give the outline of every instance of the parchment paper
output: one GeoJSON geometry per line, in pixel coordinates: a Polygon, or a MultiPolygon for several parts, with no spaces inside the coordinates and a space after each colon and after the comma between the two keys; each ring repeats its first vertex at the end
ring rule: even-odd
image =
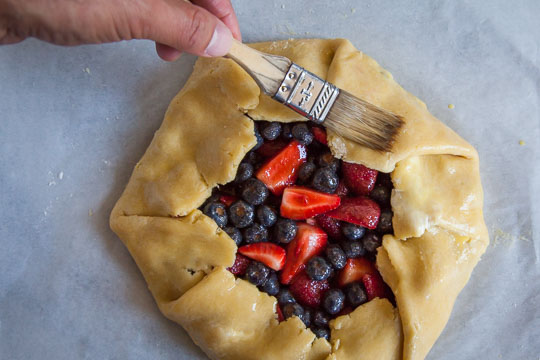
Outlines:
{"type": "MultiPolygon", "coordinates": [[[[0,359],[206,359],[181,328],[160,315],[141,276],[124,246],[108,228],[108,217],[131,172],[158,127],[169,101],[182,86],[192,69],[194,58],[188,55],[172,65],[158,60],[151,42],[137,41],[108,45],[63,48],[29,40],[17,45],[0,47],[0,359]]],[[[236,1],[234,1],[246,42],[297,37],[345,37],[388,69],[404,87],[423,99],[434,114],[479,149],[485,197],[485,213],[492,243],[457,302],[449,323],[427,358],[433,359],[540,359],[540,235],[540,95],[539,26],[540,1],[427,1],[417,2],[379,1],[236,1]]]]}

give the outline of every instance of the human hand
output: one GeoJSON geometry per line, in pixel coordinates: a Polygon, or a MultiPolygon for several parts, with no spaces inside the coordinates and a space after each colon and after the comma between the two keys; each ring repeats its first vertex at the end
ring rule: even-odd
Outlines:
{"type": "Polygon", "coordinates": [[[202,56],[224,56],[230,48],[233,36],[240,41],[241,37],[236,15],[229,0],[194,0],[190,2],[183,0],[0,0],[0,44],[18,43],[28,37],[33,37],[59,45],[71,45],[103,43],[134,39],[149,39],[155,41],[158,55],[164,60],[172,61],[178,58],[183,51],[202,56]]]}

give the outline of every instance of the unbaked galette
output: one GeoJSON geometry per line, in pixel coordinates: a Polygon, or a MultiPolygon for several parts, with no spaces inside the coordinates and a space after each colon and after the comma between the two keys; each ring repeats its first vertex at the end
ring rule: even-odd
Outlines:
{"type": "Polygon", "coordinates": [[[261,51],[282,55],[357,96],[402,116],[405,121],[391,152],[381,153],[362,147],[308,122],[297,114],[261,94],[255,82],[233,61],[225,59],[199,59],[188,82],[172,101],[161,126],[140,162],[136,165],[128,185],[111,214],[111,226],[131,252],[163,314],[184,327],[197,345],[212,359],[424,359],[445,326],[455,300],[487,246],[488,236],[482,214],[483,197],[478,168],[478,154],[470,145],[429,113],[424,103],[401,88],[383,68],[344,39],[330,40],[294,40],[252,44],[261,51]]]}

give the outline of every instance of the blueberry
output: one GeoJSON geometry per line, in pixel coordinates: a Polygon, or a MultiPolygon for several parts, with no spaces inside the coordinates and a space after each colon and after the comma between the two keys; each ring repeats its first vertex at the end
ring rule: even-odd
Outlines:
{"type": "Polygon", "coordinates": [[[328,167],[333,171],[337,173],[340,167],[340,163],[339,159],[335,158],[330,152],[326,152],[318,157],[317,161],[320,168],[328,167]]]}
{"type": "Polygon", "coordinates": [[[257,152],[251,151],[247,153],[244,159],[244,161],[249,163],[254,166],[258,165],[261,161],[261,157],[257,152]]]}
{"type": "Polygon", "coordinates": [[[358,241],[349,241],[341,243],[341,246],[347,258],[356,258],[364,255],[365,254],[365,250],[362,243],[358,241]]]}
{"type": "MultiPolygon", "coordinates": [[[[309,146],[308,149],[308,153],[312,154],[317,155],[316,157],[320,154],[328,151],[328,147],[317,141],[313,141],[309,146]]],[[[314,163],[317,164],[317,162],[314,163]]]]}
{"type": "Polygon", "coordinates": [[[239,183],[247,180],[253,176],[254,169],[253,165],[247,162],[243,162],[239,165],[236,176],[234,182],[239,183]]]}
{"type": "Polygon", "coordinates": [[[283,306],[287,304],[295,303],[296,301],[288,289],[284,288],[281,288],[278,293],[276,297],[278,301],[279,305],[283,306]]]}
{"type": "Polygon", "coordinates": [[[337,188],[339,183],[339,179],[336,173],[329,167],[320,168],[315,171],[312,182],[312,186],[317,190],[328,193],[334,193],[337,188]]]}
{"type": "Polygon", "coordinates": [[[246,271],[246,277],[248,281],[254,285],[259,286],[263,285],[267,280],[270,273],[270,269],[263,264],[259,262],[255,261],[251,262],[246,271]]]}
{"type": "Polygon", "coordinates": [[[309,182],[312,176],[316,169],[316,165],[312,162],[307,161],[299,167],[298,174],[298,183],[303,184],[305,184],[309,182]]]}
{"type": "Polygon", "coordinates": [[[272,272],[262,287],[262,290],[268,294],[272,296],[273,296],[277,295],[280,289],[279,281],[276,273],[272,272]]]}
{"type": "Polygon", "coordinates": [[[265,201],[269,194],[269,192],[264,183],[259,180],[255,178],[252,178],[245,181],[243,185],[242,194],[242,198],[249,203],[253,205],[260,205],[265,201]]]}
{"type": "Polygon", "coordinates": [[[215,221],[218,226],[222,228],[226,226],[228,221],[227,213],[225,205],[219,202],[209,202],[204,208],[204,214],[211,218],[215,221]]]}
{"type": "Polygon", "coordinates": [[[238,246],[241,244],[242,240],[242,236],[240,231],[238,228],[229,226],[230,227],[226,227],[224,230],[229,236],[236,244],[238,246]]]}
{"type": "Polygon", "coordinates": [[[282,310],[284,318],[287,319],[293,316],[297,316],[302,319],[304,315],[304,310],[302,306],[297,303],[290,303],[283,306],[282,310]]]}
{"type": "Polygon", "coordinates": [[[305,123],[301,123],[293,126],[292,131],[293,137],[297,140],[302,144],[304,145],[308,145],[312,143],[314,137],[308,127],[305,123]]]}
{"type": "Polygon", "coordinates": [[[345,295],[341,290],[337,289],[330,289],[324,294],[322,302],[323,307],[328,314],[334,315],[340,312],[343,308],[345,299],[345,295]]]}
{"type": "Polygon", "coordinates": [[[374,232],[370,231],[363,237],[362,241],[365,249],[369,252],[374,252],[382,244],[382,240],[381,236],[374,232]]]}
{"type": "Polygon", "coordinates": [[[383,185],[384,186],[388,188],[392,188],[393,186],[390,173],[385,173],[379,172],[377,178],[377,184],[383,185]]]}
{"type": "Polygon", "coordinates": [[[300,317],[301,319],[304,323],[307,329],[311,324],[312,312],[310,309],[306,308],[304,311],[304,315],[300,317]]]}
{"type": "Polygon", "coordinates": [[[317,256],[310,259],[307,263],[306,268],[306,272],[309,277],[313,280],[320,281],[328,279],[331,273],[331,268],[324,258],[317,256]]]}
{"type": "Polygon", "coordinates": [[[376,185],[370,194],[370,197],[383,207],[390,205],[391,194],[391,190],[387,187],[382,185],[376,185]]]}
{"type": "Polygon", "coordinates": [[[243,232],[243,237],[246,244],[249,244],[261,242],[266,242],[268,239],[268,234],[267,229],[263,226],[257,223],[253,223],[250,227],[245,228],[243,232]]]}
{"type": "Polygon", "coordinates": [[[376,230],[380,233],[385,234],[389,233],[393,233],[392,217],[393,215],[392,211],[389,209],[384,209],[386,210],[382,210],[380,216],[378,225],[376,230]]]}
{"type": "Polygon", "coordinates": [[[283,139],[289,140],[293,138],[292,129],[290,124],[283,124],[282,126],[282,130],[281,135],[283,139]]]}
{"type": "Polygon", "coordinates": [[[275,241],[282,243],[288,243],[292,241],[296,235],[297,231],[297,226],[295,221],[290,219],[281,218],[276,222],[275,233],[275,241]]]}
{"type": "Polygon", "coordinates": [[[256,150],[261,147],[264,142],[264,140],[259,131],[258,127],[256,123],[254,123],[254,134],[256,138],[257,142],[255,146],[251,149],[253,150],[256,150]]]}
{"type": "Polygon", "coordinates": [[[328,263],[330,268],[330,274],[327,280],[330,282],[332,282],[336,274],[336,272],[334,268],[328,263]]]}
{"type": "Polygon", "coordinates": [[[274,140],[278,138],[281,132],[281,123],[277,122],[271,122],[269,123],[265,123],[261,128],[261,133],[264,139],[269,140],[274,140]]]}
{"type": "Polygon", "coordinates": [[[348,223],[344,223],[341,228],[343,235],[349,240],[354,241],[358,240],[363,237],[365,233],[365,229],[364,227],[348,223]]]}
{"type": "Polygon", "coordinates": [[[345,266],[347,258],[344,252],[341,247],[337,244],[329,244],[327,248],[326,249],[326,256],[328,260],[333,267],[338,270],[342,269],[345,266]]]}
{"type": "Polygon", "coordinates": [[[210,197],[206,199],[204,203],[201,207],[201,209],[205,209],[203,208],[210,203],[217,202],[219,202],[220,196],[220,195],[217,191],[217,189],[213,189],[215,190],[210,197]]]}
{"type": "Polygon", "coordinates": [[[346,292],[346,296],[348,301],[351,306],[356,307],[368,301],[367,294],[364,287],[362,283],[358,282],[354,282],[347,287],[346,292]]]}
{"type": "Polygon", "coordinates": [[[275,211],[270,207],[266,205],[262,205],[257,208],[257,218],[261,225],[262,225],[266,227],[270,227],[274,225],[275,224],[277,220],[277,216],[275,211]]]}
{"type": "Polygon", "coordinates": [[[231,223],[238,228],[244,228],[252,224],[254,219],[254,210],[253,206],[242,200],[238,200],[232,204],[229,208],[229,216],[231,223]]]}
{"type": "Polygon", "coordinates": [[[317,326],[318,327],[327,327],[330,319],[328,315],[325,312],[318,310],[314,313],[313,318],[313,325],[317,326]]]}
{"type": "Polygon", "coordinates": [[[330,340],[330,332],[328,328],[322,327],[312,327],[311,329],[318,339],[319,338],[323,338],[327,340],[330,340]]]}

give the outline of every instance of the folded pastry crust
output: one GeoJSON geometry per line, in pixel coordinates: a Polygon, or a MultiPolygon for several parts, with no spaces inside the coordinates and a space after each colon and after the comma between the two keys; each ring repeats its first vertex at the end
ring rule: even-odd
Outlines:
{"type": "Polygon", "coordinates": [[[479,176],[478,155],[474,148],[429,113],[424,103],[400,87],[388,72],[346,40],[321,40],[315,39],[259,43],[252,46],[266,52],[283,55],[343,89],[402,116],[405,120],[391,153],[381,153],[365,148],[329,132],[329,146],[334,156],[391,174],[394,187],[391,200],[395,235],[386,235],[376,257],[378,269],[396,296],[397,309],[385,299],[374,299],[349,314],[331,321],[331,343],[317,338],[297,317],[279,323],[275,312],[276,300],[245,281],[237,279],[225,269],[234,263],[236,245],[216,224],[197,209],[211,193],[213,187],[232,181],[242,157],[256,144],[252,119],[291,122],[305,119],[261,94],[255,82],[235,63],[226,59],[199,59],[189,80],[169,106],[164,121],[146,152],[135,168],[127,187],[112,212],[110,224],[132,254],[163,314],[184,327],[196,343],[213,359],[369,359],[396,359],[417,360],[425,357],[447,322],[454,302],[486,248],[489,240],[482,213],[483,195],[479,176]]]}

